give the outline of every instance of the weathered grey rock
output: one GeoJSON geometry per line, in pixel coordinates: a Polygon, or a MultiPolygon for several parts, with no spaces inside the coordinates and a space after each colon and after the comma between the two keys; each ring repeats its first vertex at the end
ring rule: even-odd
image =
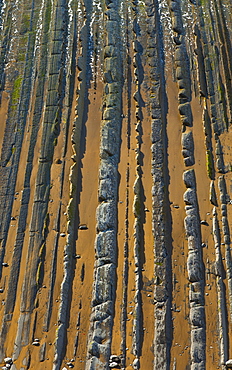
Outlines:
{"type": "Polygon", "coordinates": [[[107,94],[105,98],[105,102],[106,108],[110,108],[114,108],[114,116],[112,113],[112,109],[111,109],[110,118],[107,117],[107,110],[104,112],[103,119],[114,119],[115,117],[115,113],[120,110],[120,98],[119,94],[115,93],[109,94],[111,93],[107,94]]]}
{"type": "Polygon", "coordinates": [[[196,186],[196,182],[195,173],[194,169],[192,169],[185,171],[183,174],[183,180],[187,188],[194,188],[194,190],[196,186]]]}
{"type": "Polygon", "coordinates": [[[191,308],[190,313],[190,321],[191,325],[199,327],[203,327],[205,324],[205,310],[203,306],[197,306],[199,307],[195,307],[191,308]]]}
{"type": "Polygon", "coordinates": [[[189,150],[189,151],[193,152],[194,148],[193,136],[192,131],[188,131],[190,132],[184,133],[182,135],[182,145],[183,149],[189,150]]]}
{"type": "Polygon", "coordinates": [[[112,202],[102,202],[97,208],[96,214],[97,222],[97,230],[100,231],[107,231],[108,229],[112,229],[114,228],[116,223],[115,204],[112,202]]]}
{"type": "Polygon", "coordinates": [[[195,189],[188,188],[185,192],[183,197],[184,201],[187,205],[190,205],[194,207],[195,209],[197,206],[197,202],[196,193],[195,189]]]}
{"type": "Polygon", "coordinates": [[[215,150],[217,161],[216,159],[217,168],[219,173],[223,173],[225,172],[225,168],[223,156],[223,152],[221,143],[219,137],[216,141],[216,150],[215,150]]]}
{"type": "Polygon", "coordinates": [[[107,45],[106,47],[105,45],[104,52],[104,58],[112,57],[116,55],[116,49],[115,47],[111,45],[107,45]]]}
{"type": "Polygon", "coordinates": [[[183,26],[182,22],[179,12],[176,13],[178,14],[175,13],[172,18],[173,30],[173,31],[179,33],[177,34],[182,34],[183,30],[183,26]]]}
{"type": "Polygon", "coordinates": [[[42,344],[40,348],[39,355],[39,361],[42,362],[45,360],[46,348],[46,342],[42,344]]]}
{"type": "Polygon", "coordinates": [[[189,236],[188,239],[188,249],[191,250],[198,250],[200,248],[200,244],[197,243],[200,241],[196,240],[197,239],[193,236],[189,236]]]}
{"type": "Polygon", "coordinates": [[[192,126],[193,120],[191,107],[189,102],[185,102],[187,103],[179,104],[178,108],[181,116],[182,123],[187,126],[192,126]]]}
{"type": "Polygon", "coordinates": [[[154,119],[153,121],[152,119],[151,132],[151,139],[152,143],[155,143],[161,140],[162,138],[162,120],[160,119],[154,119]]]}
{"type": "Polygon", "coordinates": [[[200,235],[200,223],[198,217],[195,215],[188,216],[187,215],[184,221],[187,237],[192,236],[194,236],[197,242],[198,242],[200,235]]]}
{"type": "Polygon", "coordinates": [[[109,57],[104,59],[104,74],[105,82],[109,83],[118,81],[120,76],[119,77],[120,70],[117,63],[118,62],[118,58],[116,57],[109,57]]]}
{"type": "Polygon", "coordinates": [[[99,188],[98,193],[99,201],[112,200],[116,198],[117,193],[116,189],[112,186],[112,179],[108,178],[107,179],[103,179],[99,181],[99,188]]]}
{"type": "Polygon", "coordinates": [[[190,282],[196,282],[200,281],[201,277],[201,265],[199,255],[199,251],[195,250],[190,250],[188,256],[187,262],[187,266],[188,278],[190,282]]]}
{"type": "MultiPolygon", "coordinates": [[[[205,370],[206,368],[206,366],[205,361],[202,361],[198,363],[193,363],[189,366],[191,366],[190,369],[193,370],[205,370]]],[[[194,0],[190,0],[191,3],[193,3],[196,1],[194,0]]]]}
{"type": "Polygon", "coordinates": [[[113,291],[115,275],[115,269],[112,263],[98,267],[96,270],[96,276],[94,284],[93,302],[93,306],[95,306],[101,303],[114,300],[113,299],[113,291]]]}
{"type": "Polygon", "coordinates": [[[108,158],[106,157],[108,156],[112,156],[118,152],[118,134],[116,130],[114,128],[104,125],[102,128],[102,134],[100,151],[100,155],[102,159],[108,158]]]}
{"type": "Polygon", "coordinates": [[[156,285],[154,291],[154,300],[158,302],[165,302],[167,298],[167,291],[165,286],[161,285],[156,285]]]}
{"type": "Polygon", "coordinates": [[[191,349],[191,357],[193,362],[198,363],[202,361],[205,361],[205,344],[206,340],[205,335],[205,331],[203,328],[200,328],[196,329],[192,329],[191,332],[191,344],[192,342],[191,349]]]}
{"type": "Polygon", "coordinates": [[[154,350],[154,369],[165,369],[166,365],[167,353],[167,347],[166,342],[167,344],[166,331],[166,312],[167,307],[165,301],[160,308],[159,303],[155,305],[155,312],[154,310],[155,321],[154,350]]]}
{"type": "Polygon", "coordinates": [[[108,162],[110,161],[102,160],[99,169],[99,178],[100,180],[109,178],[112,181],[116,179],[117,179],[117,170],[116,166],[115,166],[108,162]]]}
{"type": "Polygon", "coordinates": [[[190,166],[194,164],[195,163],[194,156],[194,147],[193,136],[191,131],[187,132],[189,133],[183,133],[182,136],[182,154],[184,158],[184,161],[186,166],[190,166]]]}
{"type": "Polygon", "coordinates": [[[104,232],[101,232],[96,236],[95,243],[96,256],[98,260],[99,259],[104,260],[104,262],[109,262],[116,263],[116,235],[114,230],[108,230],[104,232]]]}
{"type": "Polygon", "coordinates": [[[213,205],[217,206],[218,205],[217,200],[216,192],[215,190],[214,181],[211,181],[210,186],[210,201],[213,205]]]}
{"type": "MultiPolygon", "coordinates": [[[[182,62],[186,60],[187,58],[187,54],[185,46],[182,44],[178,45],[177,44],[175,51],[175,61],[177,62],[182,62]]],[[[180,65],[179,63],[177,64],[180,65]]]]}
{"type": "Polygon", "coordinates": [[[108,317],[113,314],[113,303],[112,301],[108,301],[103,303],[96,305],[98,306],[93,307],[91,315],[91,322],[98,321],[102,321],[106,319],[108,317]]]}
{"type": "Polygon", "coordinates": [[[109,338],[110,334],[111,326],[111,319],[112,318],[108,317],[107,318],[101,321],[95,321],[93,327],[93,341],[95,341],[100,344],[102,343],[109,338]]]}
{"type": "Polygon", "coordinates": [[[111,20],[110,20],[106,22],[106,29],[107,33],[106,38],[106,45],[111,45],[115,46],[117,42],[118,37],[119,39],[119,34],[117,25],[118,25],[117,21],[111,20]]]}
{"type": "Polygon", "coordinates": [[[158,143],[151,145],[152,159],[152,167],[157,165],[161,165],[163,162],[163,149],[162,144],[158,145],[157,145],[158,143]]]}

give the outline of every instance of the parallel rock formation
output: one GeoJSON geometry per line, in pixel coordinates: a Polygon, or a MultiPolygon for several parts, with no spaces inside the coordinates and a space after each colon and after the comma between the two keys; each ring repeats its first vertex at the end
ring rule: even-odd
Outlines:
{"type": "Polygon", "coordinates": [[[230,0],[156,0],[134,1],[106,0],[37,0],[0,1],[0,308],[0,368],[13,370],[40,369],[153,369],[157,370],[186,369],[227,369],[232,357],[232,260],[231,253],[232,185],[231,123],[232,113],[232,8],[230,0]]]}

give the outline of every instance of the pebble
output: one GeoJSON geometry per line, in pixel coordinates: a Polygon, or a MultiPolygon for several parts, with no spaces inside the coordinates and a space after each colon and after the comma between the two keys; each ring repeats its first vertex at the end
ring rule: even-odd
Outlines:
{"type": "Polygon", "coordinates": [[[120,363],[121,361],[119,356],[115,355],[111,355],[110,358],[110,362],[115,362],[120,363]]]}
{"type": "Polygon", "coordinates": [[[200,222],[202,225],[209,226],[208,222],[205,220],[201,220],[200,222]]]}
{"type": "Polygon", "coordinates": [[[8,267],[9,266],[8,263],[4,262],[2,264],[3,267],[8,267]]]}
{"type": "Polygon", "coordinates": [[[67,235],[64,233],[60,233],[60,237],[65,237],[67,235]]]}
{"type": "Polygon", "coordinates": [[[114,368],[118,367],[118,363],[116,362],[111,362],[109,365],[110,368],[114,368]]]}
{"type": "Polygon", "coordinates": [[[31,343],[33,344],[31,345],[35,346],[39,346],[41,344],[39,342],[35,341],[31,343]]]}
{"type": "Polygon", "coordinates": [[[67,365],[69,368],[73,368],[74,366],[72,362],[68,362],[67,365]]]}
{"type": "Polygon", "coordinates": [[[87,230],[88,228],[86,224],[83,224],[79,225],[79,230],[87,230]]]}
{"type": "Polygon", "coordinates": [[[8,357],[4,358],[5,365],[6,364],[12,364],[13,362],[12,358],[11,357],[8,357]]]}

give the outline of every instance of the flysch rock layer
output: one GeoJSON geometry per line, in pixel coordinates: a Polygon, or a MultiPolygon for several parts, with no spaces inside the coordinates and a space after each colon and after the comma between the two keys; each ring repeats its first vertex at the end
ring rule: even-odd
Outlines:
{"type": "Polygon", "coordinates": [[[232,9],[230,0],[156,0],[134,1],[106,0],[102,2],[90,0],[28,0],[16,1],[0,1],[0,315],[0,368],[16,370],[37,369],[147,369],[166,370],[193,369],[210,370],[230,368],[232,355],[232,265],[231,261],[232,177],[231,128],[232,106],[232,9]]]}

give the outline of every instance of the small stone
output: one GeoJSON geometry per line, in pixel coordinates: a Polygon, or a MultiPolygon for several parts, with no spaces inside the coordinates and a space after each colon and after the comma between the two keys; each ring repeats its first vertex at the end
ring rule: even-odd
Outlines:
{"type": "Polygon", "coordinates": [[[35,346],[39,346],[41,344],[39,342],[35,341],[31,343],[33,344],[31,345],[35,346]]]}
{"type": "Polygon", "coordinates": [[[3,262],[2,265],[4,267],[8,267],[9,266],[8,263],[3,262]]]}
{"type": "Polygon", "coordinates": [[[13,221],[17,219],[15,217],[11,217],[12,222],[13,221]]]}
{"type": "Polygon", "coordinates": [[[140,369],[140,362],[138,358],[136,358],[133,362],[133,368],[137,370],[140,369]]]}
{"type": "Polygon", "coordinates": [[[228,359],[230,360],[226,361],[226,366],[229,367],[227,366],[232,367],[232,359],[228,359]]]}
{"type": "Polygon", "coordinates": [[[74,366],[72,362],[68,362],[67,365],[69,368],[73,368],[74,366]]]}
{"type": "Polygon", "coordinates": [[[12,358],[11,357],[7,357],[5,358],[4,359],[4,363],[7,364],[13,364],[12,358]]]}
{"type": "Polygon", "coordinates": [[[115,355],[111,355],[110,358],[110,362],[115,362],[120,363],[121,361],[119,357],[120,356],[115,355]]]}
{"type": "Polygon", "coordinates": [[[64,233],[60,233],[60,237],[65,237],[67,235],[64,233]]]}
{"type": "Polygon", "coordinates": [[[206,220],[203,220],[200,222],[202,225],[209,226],[208,222],[206,220]]]}
{"type": "Polygon", "coordinates": [[[3,293],[4,291],[4,289],[0,288],[0,293],[3,293]]]}
{"type": "Polygon", "coordinates": [[[83,224],[79,225],[79,230],[87,230],[88,228],[86,224],[83,224]]]}
{"type": "Polygon", "coordinates": [[[81,257],[81,255],[77,254],[73,257],[76,259],[80,259],[81,257]]]}
{"type": "Polygon", "coordinates": [[[11,363],[10,365],[9,363],[4,366],[8,369],[12,368],[11,367],[11,363]]]}
{"type": "Polygon", "coordinates": [[[109,365],[110,368],[118,368],[118,366],[119,366],[117,362],[111,362],[109,365]]]}

